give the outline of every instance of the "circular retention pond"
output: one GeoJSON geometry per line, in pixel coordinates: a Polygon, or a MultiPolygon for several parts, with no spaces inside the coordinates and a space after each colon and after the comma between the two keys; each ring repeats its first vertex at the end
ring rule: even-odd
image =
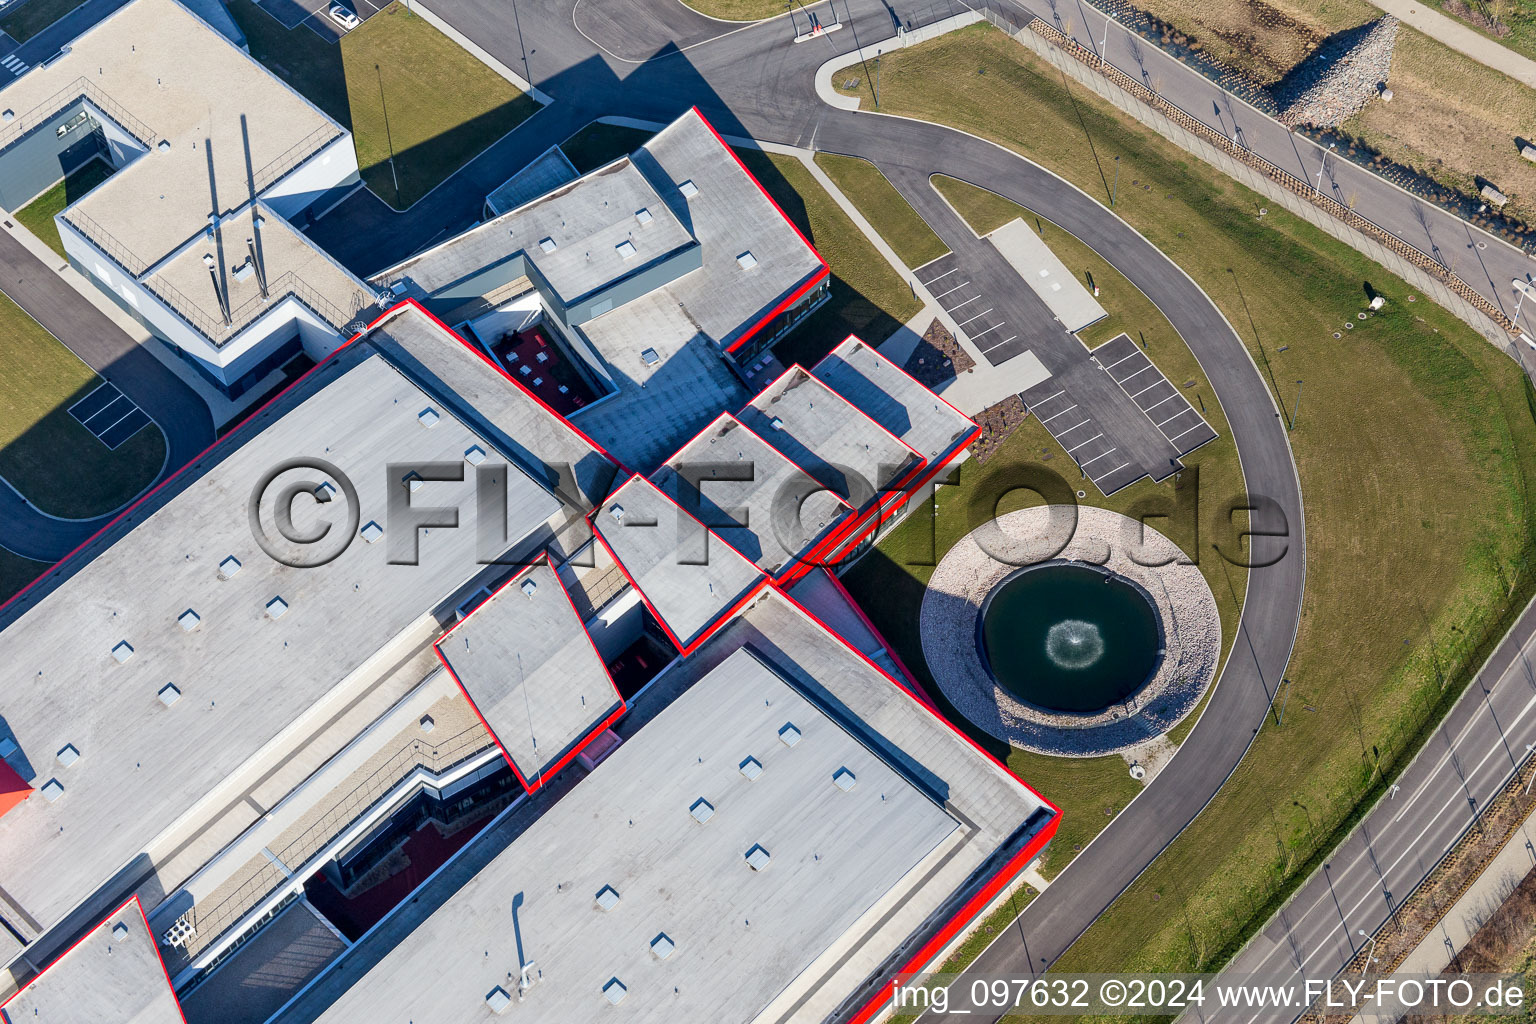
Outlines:
{"type": "Polygon", "coordinates": [[[1020,570],[1002,581],[988,596],[980,611],[979,643],[983,660],[1000,686],[1022,701],[1053,711],[1077,713],[1098,711],[1127,698],[1145,683],[1157,667],[1162,642],[1154,605],[1138,588],[1122,578],[1080,565],[1050,565],[1020,570]]]}

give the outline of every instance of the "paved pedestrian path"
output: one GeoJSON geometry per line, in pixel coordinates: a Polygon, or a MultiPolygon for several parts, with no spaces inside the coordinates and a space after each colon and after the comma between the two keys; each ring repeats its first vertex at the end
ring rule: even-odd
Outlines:
{"type": "Polygon", "coordinates": [[[1432,37],[1463,54],[1528,86],[1536,89],[1536,62],[1484,35],[1459,20],[1431,8],[1424,3],[1411,0],[1371,0],[1376,6],[1421,32],[1432,37]]]}

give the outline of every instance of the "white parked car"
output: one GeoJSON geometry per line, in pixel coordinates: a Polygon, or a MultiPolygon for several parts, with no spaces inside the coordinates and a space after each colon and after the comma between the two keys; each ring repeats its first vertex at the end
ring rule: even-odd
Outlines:
{"type": "Polygon", "coordinates": [[[352,10],[339,3],[335,3],[330,6],[328,13],[331,20],[344,29],[349,30],[355,28],[361,23],[352,10]]]}

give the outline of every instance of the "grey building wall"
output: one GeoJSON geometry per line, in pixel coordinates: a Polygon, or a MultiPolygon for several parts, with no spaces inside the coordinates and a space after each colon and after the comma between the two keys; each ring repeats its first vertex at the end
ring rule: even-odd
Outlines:
{"type": "Polygon", "coordinates": [[[57,133],[59,128],[86,108],[85,100],[77,100],[54,117],[34,129],[0,154],[0,206],[13,211],[25,205],[70,172],[97,156],[107,157],[107,145],[93,117],[61,137],[57,133]]]}
{"type": "Polygon", "coordinates": [[[575,300],[566,310],[567,325],[579,325],[646,295],[703,266],[702,247],[695,243],[634,274],[624,278],[609,287],[575,300]]]}

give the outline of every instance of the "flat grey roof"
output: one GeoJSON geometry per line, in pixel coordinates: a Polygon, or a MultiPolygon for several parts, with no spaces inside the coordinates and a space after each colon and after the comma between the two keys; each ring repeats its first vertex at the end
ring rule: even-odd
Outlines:
{"type": "Polygon", "coordinates": [[[647,474],[724,409],[738,408],[750,394],[720,358],[713,341],[701,332],[666,288],[642,297],[613,312],[574,329],[586,337],[610,369],[617,395],[578,411],[573,421],[633,470],[647,474]]]}
{"type": "Polygon", "coordinates": [[[87,934],[83,940],[47,968],[0,1009],[12,1022],[35,1021],[57,1024],[183,1024],[183,1018],[157,950],[136,901],[131,901],[87,934]],[[119,927],[127,930],[120,939],[115,932],[119,927]]]}
{"type": "MultiPolygon", "coordinates": [[[[329,694],[341,688],[358,667],[483,568],[476,528],[434,529],[420,537],[419,565],[391,564],[391,546],[409,533],[388,521],[386,488],[401,487],[397,464],[462,463],[473,446],[500,460],[494,445],[393,368],[367,340],[354,343],[119,524],[96,554],[40,599],[27,602],[0,635],[0,726],[20,747],[9,763],[36,788],[54,778],[64,790],[54,802],[35,796],[0,818],[0,890],[46,930],[132,860],[329,694]],[[376,522],[387,531],[376,544],[354,536],[341,554],[320,568],[290,568],[265,554],[254,536],[246,505],[258,481],[281,462],[298,457],[323,459],[345,473],[357,490],[360,525],[376,522]],[[66,766],[55,756],[70,744],[79,758],[66,766]],[[239,572],[221,579],[221,564],[237,558],[239,572]],[[133,649],[122,664],[113,653],[122,643],[133,649]],[[429,428],[418,416],[430,408],[437,418],[429,428]],[[167,684],[180,694],[168,706],[167,684]]],[[[562,508],[552,494],[515,470],[508,481],[508,534],[513,542],[545,526],[562,508]]],[[[290,485],[301,495],[328,479],[328,470],[285,470],[265,490],[260,512],[267,536],[279,537],[271,509],[290,485]]],[[[458,482],[426,482],[412,503],[476,508],[475,473],[458,482]]],[[[302,498],[293,503],[294,528],[304,533],[319,527],[321,504],[302,498]]],[[[334,536],[345,541],[344,492],[337,494],[334,536]]]]}
{"type": "Polygon", "coordinates": [[[593,515],[594,528],[654,612],[682,648],[692,643],[717,619],[763,582],[764,576],[755,565],[690,518],[658,488],[644,477],[634,476],[609,497],[593,515]]]}
{"type": "Polygon", "coordinates": [[[703,268],[669,283],[665,288],[684,309],[691,321],[715,343],[727,349],[789,297],[825,270],[824,264],[694,108],[663,129],[631,157],[703,247],[703,268]],[[738,256],[750,251],[757,265],[745,270],[738,262],[738,256]],[[678,186],[691,181],[697,192],[685,197],[678,186]]]}
{"type": "Polygon", "coordinates": [[[74,38],[63,55],[0,88],[0,106],[16,110],[16,120],[0,131],[0,150],[24,134],[34,112],[63,109],[68,102],[84,94],[131,130],[150,151],[72,206],[65,218],[76,224],[95,223],[130,253],[135,275],[205,228],[217,196],[219,212],[235,208],[252,199],[247,167],[253,169],[259,193],[271,177],[343,135],[345,129],[174,0],[133,0],[74,38]],[[162,139],[170,145],[163,153],[157,146],[162,139]]]}
{"type": "Polygon", "coordinates": [[[616,467],[583,433],[559,417],[474,350],[413,305],[407,305],[371,332],[368,340],[415,381],[452,406],[458,416],[494,441],[499,449],[513,457],[521,469],[543,483],[575,508],[585,511],[604,498],[615,484],[616,467]]]}
{"type": "Polygon", "coordinates": [[[517,208],[577,178],[579,174],[558,144],[553,146],[511,177],[487,196],[486,203],[493,213],[498,216],[517,208]]]}
{"type": "Polygon", "coordinates": [[[818,964],[839,955],[887,903],[919,887],[923,867],[943,858],[961,825],[946,809],[751,652],[738,649],[642,728],[362,978],[321,1017],[321,1021],[470,1019],[486,1014],[485,997],[497,987],[515,993],[521,953],[536,964],[539,980],[513,1010],[518,1020],[567,1024],[611,1012],[634,1021],[751,1021],[818,964]],[[616,1009],[604,996],[615,978],[625,989],[616,1009]],[[618,901],[605,911],[595,898],[610,889],[618,901]],[[747,861],[754,848],[768,855],[760,871],[747,861]],[[846,792],[833,780],[845,770],[855,778],[846,792]],[[793,747],[780,738],[786,725],[799,732],[793,747]],[[750,757],[762,771],[753,779],[741,770],[750,757]],[[700,824],[699,799],[713,810],[700,824]]]}
{"type": "Polygon", "coordinates": [[[858,338],[850,336],[814,367],[814,375],[888,431],[917,451],[931,464],[948,454],[974,430],[974,422],[858,338]]]}
{"type": "Polygon", "coordinates": [[[991,242],[1046,305],[1052,314],[1068,332],[1075,333],[1105,317],[1106,312],[1083,283],[1072,274],[1026,221],[1017,218],[995,230],[988,237],[991,242]]]}
{"type": "Polygon", "coordinates": [[[758,394],[738,415],[743,423],[817,480],[861,510],[883,489],[895,485],[921,458],[861,410],[797,365],[758,394]]]}
{"type": "Polygon", "coordinates": [[[650,479],[673,500],[712,529],[716,535],[772,576],[791,568],[849,514],[849,506],[726,412],[655,472],[650,479]]]}
{"type": "Polygon", "coordinates": [[[624,704],[557,574],[543,561],[510,580],[438,642],[439,652],[522,779],[534,788],[562,758],[624,704]]]}

